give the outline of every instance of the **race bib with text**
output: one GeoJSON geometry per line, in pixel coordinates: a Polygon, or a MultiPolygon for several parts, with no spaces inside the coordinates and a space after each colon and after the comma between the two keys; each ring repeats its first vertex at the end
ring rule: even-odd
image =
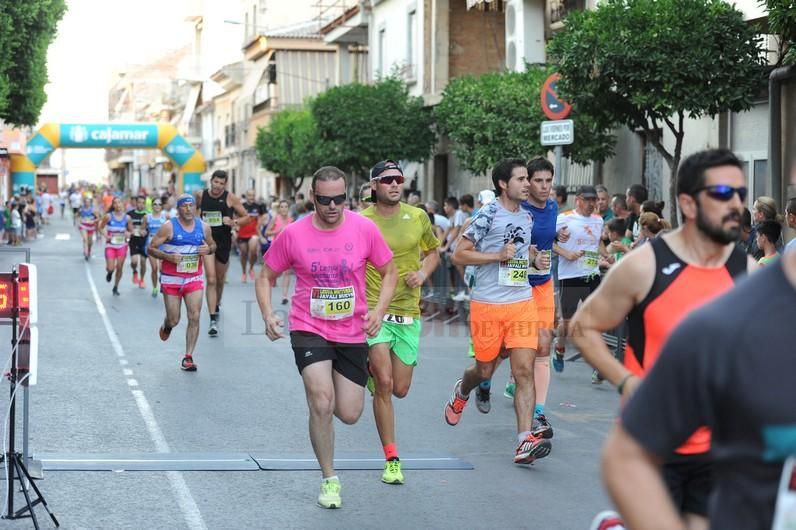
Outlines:
{"type": "Polygon", "coordinates": [[[413,317],[409,316],[403,316],[391,314],[385,314],[382,321],[400,325],[410,325],[414,323],[413,317]]]}
{"type": "Polygon", "coordinates": [[[528,287],[528,270],[529,260],[526,258],[519,259],[515,258],[507,261],[500,262],[499,267],[499,285],[503,286],[520,287],[528,287]]]}
{"type": "Polygon", "coordinates": [[[177,265],[176,271],[179,273],[194,273],[198,272],[199,259],[199,255],[193,254],[189,255],[183,255],[180,261],[177,265]]]}
{"type": "Polygon", "coordinates": [[[355,294],[353,285],[339,288],[325,287],[315,287],[311,288],[310,310],[312,316],[324,320],[340,320],[352,317],[354,315],[355,301],[355,294]]]}
{"type": "Polygon", "coordinates": [[[203,217],[206,222],[212,227],[218,227],[223,225],[223,217],[221,211],[207,211],[203,213],[203,217]]]}

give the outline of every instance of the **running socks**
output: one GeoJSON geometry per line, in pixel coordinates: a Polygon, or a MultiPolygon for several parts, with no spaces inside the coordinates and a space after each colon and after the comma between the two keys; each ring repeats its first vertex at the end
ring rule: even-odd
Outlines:
{"type": "Polygon", "coordinates": [[[385,456],[385,460],[389,461],[392,460],[399,460],[398,454],[397,447],[395,443],[391,443],[384,446],[383,447],[384,452],[385,456]]]}
{"type": "Polygon", "coordinates": [[[210,317],[211,322],[216,322],[218,319],[218,313],[212,313],[211,312],[210,317]]]}
{"type": "Polygon", "coordinates": [[[549,356],[536,357],[534,369],[534,379],[536,399],[535,417],[543,413],[544,407],[549,389],[550,381],[550,357],[549,356]]]}
{"type": "Polygon", "coordinates": [[[481,382],[479,385],[482,390],[485,391],[489,392],[491,389],[491,378],[490,380],[486,380],[481,382]]]}

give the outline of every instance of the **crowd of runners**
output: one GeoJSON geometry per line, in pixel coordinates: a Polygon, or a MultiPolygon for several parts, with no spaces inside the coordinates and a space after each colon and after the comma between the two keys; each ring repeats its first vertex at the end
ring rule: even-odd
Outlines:
{"type": "MultiPolygon", "coordinates": [[[[447,290],[444,310],[458,311],[464,305],[469,322],[471,360],[459,375],[451,374],[453,389],[441,412],[447,425],[457,426],[473,393],[478,412],[490,413],[493,375],[504,358],[510,365],[502,395],[514,401],[517,437],[511,450],[514,463],[530,464],[552,452],[554,429],[544,411],[553,371],[565,370],[565,352],[575,349],[593,366],[592,384],[612,383],[622,397],[622,421],[610,436],[604,457],[604,476],[610,493],[631,528],[707,528],[710,521],[749,521],[743,528],[770,528],[783,460],[796,452],[796,397],[791,382],[796,362],[786,355],[795,337],[783,320],[788,311],[759,323],[771,332],[751,342],[730,343],[730,321],[743,328],[754,316],[743,302],[731,318],[714,318],[716,297],[735,302],[743,288],[749,299],[778,308],[778,299],[796,295],[796,257],[783,246],[783,224],[796,229],[796,199],[789,200],[782,217],[773,198],[756,197],[751,211],[745,208],[747,189],[742,163],[728,150],[706,150],[690,156],[680,166],[677,187],[680,227],[674,230],[663,217],[664,204],[650,200],[642,184],[613,195],[603,186],[578,186],[571,209],[566,188],[555,186],[555,167],[545,158],[501,160],[492,170],[493,189],[446,199],[444,208],[405,191],[402,167],[390,159],[375,164],[357,197],[350,197],[347,176],[335,167],[322,167],[313,175],[307,199],[261,201],[250,190],[242,199],[228,191],[225,171],[213,172],[207,189],[194,195],[144,194],[126,199],[109,193],[71,190],[66,197],[83,238],[83,257],[90,260],[95,241],[103,241],[107,278],[116,296],[129,252],[133,284],[163,297],[166,315],[158,333],[165,342],[179,322],[183,303],[188,321],[182,370],[196,371],[194,356],[204,302],[209,310],[208,335],[216,338],[226,276],[234,254],[240,261],[240,282],[253,282],[269,340],[288,337],[307,396],[310,440],[323,474],[317,503],[326,508],[341,508],[341,483],[334,469],[334,418],[351,425],[362,416],[367,388],[385,459],[382,482],[403,484],[392,399],[407,397],[419,358],[422,318],[433,309],[427,295],[441,278],[447,290]],[[782,393],[767,400],[745,387],[770,383],[782,393]],[[778,438],[764,429],[785,424],[792,429],[778,438]],[[733,290],[741,278],[763,266],[767,270],[733,290]],[[729,483],[755,499],[738,503],[729,483]],[[692,313],[710,332],[687,326],[692,313]],[[276,306],[289,304],[288,322],[283,322],[276,306]],[[748,371],[764,371],[769,381],[754,381],[748,371]],[[616,337],[616,347],[609,349],[605,335],[616,337]],[[746,423],[759,430],[751,434],[740,426],[746,423]],[[638,495],[649,495],[650,503],[638,502],[638,495]],[[715,349],[724,343],[727,355],[715,349]]],[[[621,516],[610,512],[595,519],[595,528],[622,528],[621,516]]]]}

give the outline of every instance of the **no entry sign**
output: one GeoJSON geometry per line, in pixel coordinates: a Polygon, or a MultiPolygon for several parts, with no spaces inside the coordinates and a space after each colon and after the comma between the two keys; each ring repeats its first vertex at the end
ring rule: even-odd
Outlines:
{"type": "Polygon", "coordinates": [[[571,106],[560,98],[557,92],[557,84],[561,77],[557,72],[549,76],[545,81],[541,90],[541,104],[544,114],[551,120],[563,120],[570,114],[571,106]]]}

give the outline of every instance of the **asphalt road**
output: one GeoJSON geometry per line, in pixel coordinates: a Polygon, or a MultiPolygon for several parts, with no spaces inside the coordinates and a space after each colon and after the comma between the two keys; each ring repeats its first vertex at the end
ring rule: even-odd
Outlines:
{"type": "MultiPolygon", "coordinates": [[[[445,424],[442,409],[454,383],[469,362],[464,325],[425,324],[420,360],[409,397],[396,403],[398,446],[400,453],[449,453],[474,465],[474,471],[407,471],[404,486],[382,485],[379,471],[340,471],[344,508],[330,512],[316,506],[320,474],[312,471],[214,471],[148,472],[48,471],[38,484],[64,528],[247,528],[382,527],[585,529],[596,513],[610,506],[599,479],[599,451],[619,405],[611,387],[590,385],[590,369],[582,362],[568,363],[563,374],[554,373],[546,412],[555,430],[552,455],[529,467],[512,464],[515,438],[512,403],[494,391],[492,413],[482,416],[471,402],[457,428],[445,424]]],[[[30,444],[32,454],[143,454],[231,453],[264,454],[275,457],[312,453],[307,433],[307,407],[288,341],[271,342],[263,336],[252,283],[241,284],[239,263],[233,260],[224,295],[219,339],[207,337],[208,318],[205,310],[195,359],[200,369],[194,374],[179,371],[185,327],[183,321],[166,344],[156,334],[163,317],[162,299],[132,285],[129,264],[120,288],[122,296],[114,298],[105,279],[101,245],[88,264],[82,260],[79,236],[68,221],[57,220],[45,230],[45,238],[31,244],[32,260],[39,268],[40,334],[39,384],[31,389],[30,444]],[[89,277],[97,287],[98,304],[89,277]],[[99,310],[107,313],[107,327],[99,310]]],[[[368,396],[363,417],[354,427],[336,423],[336,451],[379,458],[381,451],[368,396]]],[[[28,528],[31,521],[2,521],[0,528],[28,528]]],[[[496,378],[496,389],[505,382],[508,367],[501,367],[496,378]]],[[[37,509],[42,526],[51,527],[42,508],[37,509]]],[[[5,379],[0,389],[6,409],[8,385],[5,379]]],[[[2,254],[0,268],[11,260],[2,254]]]]}

